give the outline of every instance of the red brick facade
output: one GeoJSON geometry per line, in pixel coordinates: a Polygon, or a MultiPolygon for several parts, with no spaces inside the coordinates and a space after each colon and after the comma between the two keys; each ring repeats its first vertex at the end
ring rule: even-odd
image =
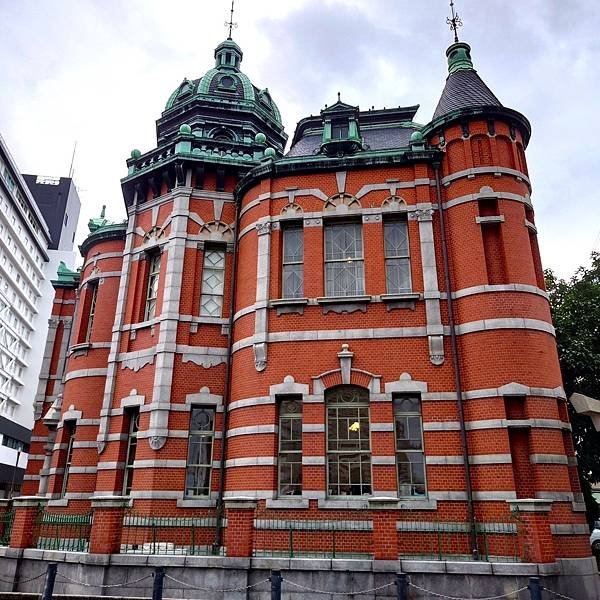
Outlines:
{"type": "MultiPolygon", "coordinates": [[[[139,413],[135,459],[126,500],[137,514],[228,519],[220,542],[233,557],[260,553],[288,534],[270,523],[297,520],[368,523],[362,530],[340,529],[336,542],[339,552],[368,554],[379,560],[422,553],[436,535],[427,523],[469,524],[471,517],[482,530],[500,522],[524,529],[521,558],[539,562],[590,555],[582,502],[548,301],[544,288],[524,151],[529,135],[507,109],[434,121],[422,140],[412,137],[403,159],[359,162],[336,157],[285,169],[267,153],[252,172],[227,166],[220,185],[218,167],[207,160],[200,177],[197,167],[183,159],[174,184],[165,178],[137,188],[124,225],[102,225],[82,245],[83,265],[74,308],[75,289],[57,288],[53,318],[58,320],[43,403],[34,430],[25,495],[43,495],[57,511],[87,511],[98,496],[123,497],[131,421],[139,413]],[[370,494],[333,494],[329,468],[327,392],[342,385],[364,390],[368,400],[370,494]],[[365,293],[332,299],[325,280],[325,228],[337,222],[360,225],[365,293]],[[408,395],[420,399],[426,493],[410,496],[399,484],[393,399],[408,395]],[[301,493],[281,496],[278,481],[281,401],[294,396],[301,404],[301,493]],[[191,407],[214,408],[209,488],[205,494],[186,494],[191,407]],[[388,294],[384,225],[397,218],[407,223],[411,289],[405,294],[388,294]],[[295,302],[282,297],[283,232],[290,223],[303,228],[303,292],[295,302]],[[205,255],[215,249],[225,252],[225,275],[220,316],[202,315],[205,255]],[[147,313],[153,256],[161,254],[154,316],[147,313]],[[63,385],[59,378],[60,347],[72,317],[73,328],[63,385]],[[55,440],[43,419],[62,392],[55,440]],[[468,487],[461,425],[463,421],[471,491],[468,487]],[[572,528],[568,546],[562,543],[564,528],[572,528]],[[93,293],[96,309],[88,331],[93,293]],[[516,520],[510,506],[522,510],[516,520]]],[[[93,534],[91,552],[117,552],[124,510],[115,503],[96,507],[102,530],[93,534]]],[[[502,535],[488,535],[489,554],[503,556],[511,554],[502,535]]],[[[323,541],[304,531],[295,542],[315,551],[323,541]]],[[[475,549],[467,536],[457,536],[454,554],[469,554],[475,549]]],[[[29,539],[18,515],[13,538],[20,547],[29,539]]],[[[178,140],[192,138],[182,124],[178,140]]]]}

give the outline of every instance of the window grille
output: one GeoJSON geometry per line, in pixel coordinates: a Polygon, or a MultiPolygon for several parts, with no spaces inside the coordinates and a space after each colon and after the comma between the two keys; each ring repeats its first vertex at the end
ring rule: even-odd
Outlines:
{"type": "Polygon", "coordinates": [[[302,494],[302,411],[301,398],[282,400],[279,406],[279,437],[278,460],[278,488],[280,496],[298,495],[302,494]]]}
{"type": "Polygon", "coordinates": [[[301,298],[303,295],[303,260],[304,256],[303,231],[302,226],[292,226],[283,228],[283,248],[282,271],[282,298],[301,298]]]}
{"type": "Polygon", "coordinates": [[[393,404],[395,427],[396,457],[398,476],[398,494],[402,497],[426,496],[426,486],[422,426],[421,402],[418,396],[399,396],[393,398],[393,404]]]}
{"type": "Polygon", "coordinates": [[[333,223],[325,226],[325,280],[327,296],[352,296],[364,294],[364,267],[361,223],[333,223]]]}
{"type": "Polygon", "coordinates": [[[349,121],[346,119],[341,119],[332,121],[331,130],[331,136],[332,140],[347,139],[349,134],[349,121]]]}
{"type": "Polygon", "coordinates": [[[123,491],[123,495],[127,496],[130,494],[132,487],[134,471],[134,464],[137,447],[137,442],[139,427],[139,409],[137,408],[129,412],[129,427],[126,457],[124,472],[123,491]]]}
{"type": "Polygon", "coordinates": [[[75,437],[76,427],[75,421],[66,421],[64,424],[68,438],[67,443],[67,448],[65,458],[63,477],[61,492],[61,497],[64,497],[67,490],[70,469],[72,461],[73,451],[73,445],[75,437]]]}
{"type": "Polygon", "coordinates": [[[225,251],[220,249],[212,249],[206,248],[204,255],[204,259],[202,275],[202,284],[200,314],[205,316],[222,317],[225,270],[225,251]]]}
{"type": "Polygon", "coordinates": [[[328,493],[332,496],[360,495],[371,494],[371,453],[370,448],[368,391],[364,389],[350,386],[339,386],[326,392],[327,414],[328,479],[328,493]]]}
{"type": "Polygon", "coordinates": [[[153,319],[156,314],[156,305],[158,294],[158,288],[160,271],[161,257],[160,252],[152,253],[149,260],[146,301],[144,319],[146,321],[153,319]]]}
{"type": "Polygon", "coordinates": [[[185,492],[186,496],[210,496],[210,486],[213,448],[215,411],[212,407],[191,407],[188,453],[186,475],[186,487],[185,492]]]}
{"type": "Polygon", "coordinates": [[[409,249],[408,230],[406,220],[392,220],[384,223],[385,261],[386,270],[387,292],[390,294],[396,294],[411,292],[411,279],[409,249]]]}

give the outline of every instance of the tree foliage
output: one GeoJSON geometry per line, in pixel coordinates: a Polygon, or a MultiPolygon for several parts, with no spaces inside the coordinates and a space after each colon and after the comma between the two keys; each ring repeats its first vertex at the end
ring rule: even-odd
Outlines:
{"type": "MultiPolygon", "coordinates": [[[[580,267],[570,280],[558,279],[552,271],[546,271],[546,281],[556,332],[559,357],[565,390],[568,398],[575,391],[600,400],[600,253],[594,252],[591,257],[591,267],[580,267]]],[[[591,497],[590,485],[600,483],[600,432],[596,431],[589,417],[577,414],[569,404],[575,447],[582,481],[582,485],[590,519],[598,519],[600,508],[591,497]]]]}

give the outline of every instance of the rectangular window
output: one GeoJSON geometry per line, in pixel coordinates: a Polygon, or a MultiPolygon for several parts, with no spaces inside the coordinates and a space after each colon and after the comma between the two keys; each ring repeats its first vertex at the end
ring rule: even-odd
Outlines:
{"type": "Polygon", "coordinates": [[[279,406],[279,437],[278,460],[278,488],[280,496],[301,495],[302,491],[302,409],[301,398],[282,400],[279,406]]]}
{"type": "Polygon", "coordinates": [[[325,226],[325,278],[326,296],[352,296],[364,294],[364,267],[362,241],[362,229],[360,223],[333,223],[325,226]]]}
{"type": "Polygon", "coordinates": [[[360,495],[371,494],[371,473],[368,393],[366,389],[349,386],[340,386],[326,392],[327,414],[327,433],[328,493],[332,496],[360,495]]]}
{"type": "Polygon", "coordinates": [[[393,406],[395,426],[396,457],[398,476],[398,493],[400,497],[426,496],[426,490],[421,408],[421,399],[417,396],[399,396],[393,398],[393,406]]]}
{"type": "Polygon", "coordinates": [[[186,496],[209,496],[211,475],[214,432],[215,410],[209,407],[192,407],[190,420],[188,453],[186,475],[186,487],[185,492],[186,496]]]}
{"type": "Polygon", "coordinates": [[[304,256],[303,229],[301,225],[283,227],[282,285],[282,298],[303,298],[303,260],[304,256]]]}
{"type": "Polygon", "coordinates": [[[90,299],[88,315],[86,328],[85,343],[90,341],[93,323],[96,309],[98,289],[98,282],[96,282],[89,284],[86,292],[90,294],[90,299]]]}
{"type": "Polygon", "coordinates": [[[129,412],[129,426],[126,457],[124,472],[123,491],[123,496],[127,496],[131,493],[134,471],[134,464],[137,446],[137,439],[139,427],[139,409],[137,407],[129,412]]]}
{"type": "Polygon", "coordinates": [[[147,289],[144,316],[144,320],[147,321],[155,318],[156,312],[156,305],[158,294],[158,288],[160,271],[161,257],[160,252],[154,252],[148,258],[149,265],[148,268],[147,289]]]}
{"type": "Polygon", "coordinates": [[[76,427],[76,421],[66,421],[63,426],[66,428],[67,446],[64,465],[63,480],[62,482],[61,497],[64,497],[67,490],[69,475],[73,453],[73,445],[75,437],[76,427]]]}
{"type": "Polygon", "coordinates": [[[222,317],[225,273],[225,267],[226,255],[224,250],[220,249],[216,249],[206,248],[204,254],[204,261],[202,273],[202,283],[201,298],[200,315],[205,316],[222,317]]]}
{"type": "Polygon", "coordinates": [[[406,293],[411,291],[411,280],[409,250],[408,229],[406,220],[392,220],[384,223],[385,260],[387,289],[387,294],[397,294],[406,293]]]}

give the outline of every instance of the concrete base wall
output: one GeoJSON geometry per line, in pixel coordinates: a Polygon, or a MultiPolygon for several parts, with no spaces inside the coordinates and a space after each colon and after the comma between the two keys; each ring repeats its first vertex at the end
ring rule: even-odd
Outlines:
{"type": "MultiPolygon", "coordinates": [[[[396,572],[408,573],[412,584],[436,592],[467,599],[505,594],[527,585],[530,576],[539,576],[543,586],[578,600],[600,600],[600,579],[595,559],[570,559],[547,565],[529,564],[434,561],[391,561],[243,558],[123,555],[100,555],[1,548],[0,553],[0,600],[3,592],[18,592],[41,593],[44,576],[32,581],[28,580],[46,572],[48,562],[59,562],[55,593],[88,596],[149,597],[152,593],[152,571],[155,566],[165,566],[167,575],[193,586],[188,587],[165,577],[163,598],[215,600],[270,600],[270,583],[266,581],[248,590],[244,587],[267,580],[272,569],[281,570],[283,578],[283,599],[288,600],[324,600],[327,596],[292,586],[286,580],[317,590],[348,591],[348,595],[338,598],[360,598],[364,600],[379,600],[396,597],[396,587],[392,585],[373,593],[354,596],[349,592],[375,588],[394,581],[396,572]],[[67,577],[88,585],[74,583],[61,577],[61,573],[67,577]],[[125,585],[143,577],[143,581],[125,585]]],[[[429,596],[411,587],[408,598],[425,598],[429,596]]],[[[519,597],[528,598],[527,592],[522,592],[519,597]]]]}

